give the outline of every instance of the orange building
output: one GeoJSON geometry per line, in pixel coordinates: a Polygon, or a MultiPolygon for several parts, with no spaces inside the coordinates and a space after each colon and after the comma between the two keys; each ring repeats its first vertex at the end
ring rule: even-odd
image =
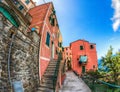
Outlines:
{"type": "Polygon", "coordinates": [[[66,70],[69,70],[70,67],[71,69],[70,65],[71,67],[72,55],[70,47],[64,47],[63,58],[64,61],[66,65],[66,70]]]}
{"type": "Polygon", "coordinates": [[[70,46],[72,54],[72,68],[77,74],[81,75],[81,74],[86,72],[87,71],[92,70],[96,70],[98,66],[97,58],[96,45],[95,43],[89,43],[88,41],[82,40],[78,40],[76,41],[75,41],[71,43],[70,42],[70,46]]]}
{"type": "Polygon", "coordinates": [[[52,2],[51,2],[49,3],[48,3],[41,5],[35,7],[30,10],[29,13],[31,14],[32,18],[32,22],[30,27],[33,31],[36,30],[39,34],[41,39],[40,41],[40,45],[39,60],[39,70],[40,80],[42,76],[45,72],[46,68],[47,68],[50,61],[56,59],[58,59],[59,39],[59,37],[60,33],[58,24],[54,8],[52,2]]]}

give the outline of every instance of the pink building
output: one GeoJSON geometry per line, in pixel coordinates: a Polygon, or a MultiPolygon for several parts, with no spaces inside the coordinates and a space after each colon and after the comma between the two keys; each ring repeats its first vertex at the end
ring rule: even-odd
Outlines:
{"type": "Polygon", "coordinates": [[[30,27],[30,28],[34,30],[34,29],[38,30],[38,32],[40,36],[41,40],[40,41],[40,45],[39,60],[39,70],[40,80],[45,71],[48,66],[48,65],[50,61],[58,58],[58,51],[59,45],[58,47],[59,39],[59,31],[60,33],[59,29],[57,19],[56,17],[54,8],[52,3],[47,3],[39,6],[35,6],[37,7],[33,8],[29,11],[33,19],[32,18],[32,23],[30,27]]]}
{"type": "Polygon", "coordinates": [[[76,41],[75,41],[71,43],[70,42],[70,46],[72,53],[72,68],[77,74],[81,75],[81,74],[86,72],[87,71],[92,70],[96,70],[98,67],[97,57],[96,44],[94,43],[89,43],[88,41],[82,40],[78,40],[76,41]]]}

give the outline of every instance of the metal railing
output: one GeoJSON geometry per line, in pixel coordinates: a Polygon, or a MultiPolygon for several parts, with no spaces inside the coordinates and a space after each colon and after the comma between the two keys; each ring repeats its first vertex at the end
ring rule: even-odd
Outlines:
{"type": "Polygon", "coordinates": [[[88,86],[91,90],[93,92],[120,92],[120,86],[118,85],[113,84],[102,81],[99,80],[89,76],[83,76],[82,78],[83,80],[88,86]]]}
{"type": "Polygon", "coordinates": [[[58,58],[58,59],[55,70],[53,80],[53,92],[56,92],[57,80],[58,80],[59,72],[60,68],[59,70],[60,66],[60,62],[62,58],[62,54],[60,52],[58,58]]]}

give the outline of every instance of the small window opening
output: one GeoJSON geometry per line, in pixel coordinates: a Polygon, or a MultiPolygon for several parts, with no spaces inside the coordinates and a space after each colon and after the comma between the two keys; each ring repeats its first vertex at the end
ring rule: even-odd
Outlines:
{"type": "Polygon", "coordinates": [[[82,46],[80,46],[80,50],[83,50],[85,48],[82,46]]]}
{"type": "Polygon", "coordinates": [[[90,45],[90,49],[94,49],[94,45],[90,45]]]}

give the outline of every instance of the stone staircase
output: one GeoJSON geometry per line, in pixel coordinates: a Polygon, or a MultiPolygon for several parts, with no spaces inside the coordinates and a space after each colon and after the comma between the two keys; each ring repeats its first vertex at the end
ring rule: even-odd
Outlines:
{"type": "MultiPolygon", "coordinates": [[[[37,92],[53,92],[54,87],[53,86],[53,79],[55,78],[57,81],[57,77],[54,76],[55,71],[57,64],[58,63],[54,60],[50,61],[50,62],[42,78],[40,85],[40,87],[39,87],[37,92]]],[[[58,69],[57,68],[57,70],[58,70],[58,69]]]]}

